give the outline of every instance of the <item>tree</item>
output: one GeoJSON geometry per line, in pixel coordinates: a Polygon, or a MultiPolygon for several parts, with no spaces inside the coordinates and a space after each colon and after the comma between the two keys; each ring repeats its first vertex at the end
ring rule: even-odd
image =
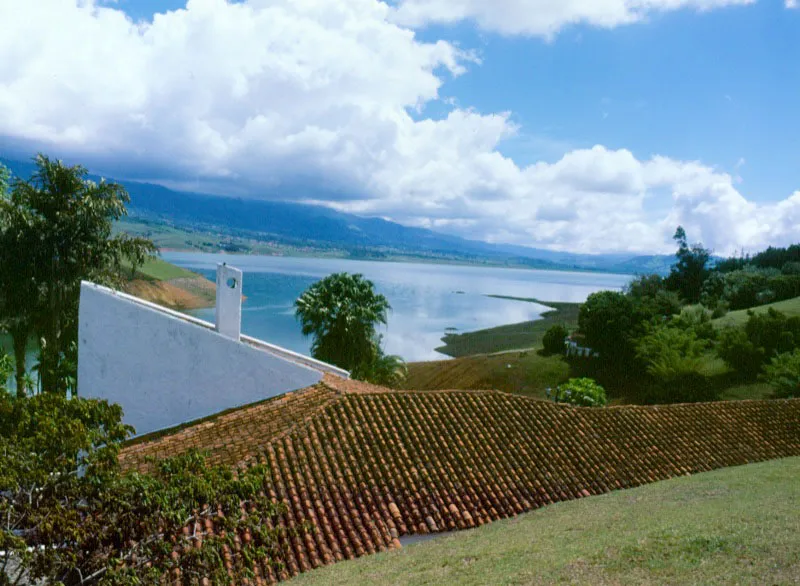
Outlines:
{"type": "Polygon", "coordinates": [[[406,380],[408,373],[407,365],[401,357],[396,355],[388,355],[379,350],[377,357],[370,363],[364,363],[351,373],[354,379],[365,380],[375,384],[393,388],[397,388],[406,380]]]}
{"type": "Polygon", "coordinates": [[[359,274],[335,273],[310,286],[295,302],[296,314],[301,323],[303,336],[314,336],[311,351],[314,357],[353,372],[368,368],[382,355],[376,329],[379,324],[387,324],[387,313],[391,308],[385,296],[375,293],[374,284],[359,274]]]}
{"type": "Polygon", "coordinates": [[[709,273],[707,265],[711,257],[711,251],[703,248],[701,244],[688,245],[686,233],[683,227],[678,226],[673,238],[679,246],[676,255],[677,262],[673,266],[667,281],[668,288],[678,292],[681,297],[689,303],[695,303],[699,302],[704,282],[709,273]]]}
{"type": "Polygon", "coordinates": [[[569,333],[566,327],[562,324],[557,324],[550,327],[545,333],[542,341],[544,354],[550,355],[559,354],[564,354],[565,350],[565,341],[569,333]]]}
{"type": "Polygon", "coordinates": [[[668,290],[665,280],[660,275],[652,274],[637,277],[628,284],[625,290],[626,294],[633,302],[637,310],[641,315],[643,319],[649,319],[654,317],[663,318],[668,318],[680,312],[681,308],[680,299],[676,293],[668,290]]]}
{"type": "Polygon", "coordinates": [[[791,352],[785,352],[774,357],[771,362],[764,367],[764,380],[774,388],[774,397],[785,398],[800,397],[800,347],[791,352]]]}
{"type": "Polygon", "coordinates": [[[578,321],[580,330],[584,335],[588,346],[598,353],[603,363],[619,372],[621,372],[629,367],[634,357],[634,352],[632,343],[636,329],[640,325],[640,321],[634,311],[634,305],[630,298],[620,292],[602,291],[590,295],[585,303],[580,307],[578,321]]]}
{"type": "Polygon", "coordinates": [[[102,401],[65,397],[52,393],[16,398],[0,390],[0,452],[3,456],[0,472],[0,585],[40,582],[50,584],[163,584],[165,576],[181,577],[183,583],[200,583],[206,577],[213,583],[241,583],[252,578],[256,560],[267,563],[279,557],[282,530],[276,518],[283,508],[273,503],[264,491],[266,471],[262,465],[240,470],[208,466],[203,456],[195,452],[154,463],[152,473],[121,473],[117,458],[121,443],[132,430],[121,423],[121,408],[102,401]]]}
{"type": "Polygon", "coordinates": [[[129,197],[122,185],[103,181],[98,184],[87,180],[87,170],[80,166],[69,166],[39,154],[35,160],[37,170],[29,180],[15,180],[10,193],[0,199],[0,319],[12,337],[17,365],[16,369],[18,393],[24,393],[24,368],[25,348],[31,335],[35,335],[39,344],[40,358],[39,377],[43,391],[65,392],[64,365],[76,363],[77,318],[80,283],[84,279],[117,286],[122,277],[124,259],[138,266],[156,251],[155,246],[147,239],[112,234],[112,223],[125,215],[129,197]]]}

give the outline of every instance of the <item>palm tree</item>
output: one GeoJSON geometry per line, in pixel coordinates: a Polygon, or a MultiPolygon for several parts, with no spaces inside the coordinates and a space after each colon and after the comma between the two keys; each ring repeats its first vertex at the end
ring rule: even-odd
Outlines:
{"type": "Polygon", "coordinates": [[[372,364],[382,355],[376,330],[377,324],[387,324],[387,313],[391,308],[386,297],[375,292],[374,284],[359,274],[335,273],[310,286],[295,302],[296,316],[301,322],[303,336],[314,335],[311,351],[314,357],[350,371],[359,371],[372,364]]]}

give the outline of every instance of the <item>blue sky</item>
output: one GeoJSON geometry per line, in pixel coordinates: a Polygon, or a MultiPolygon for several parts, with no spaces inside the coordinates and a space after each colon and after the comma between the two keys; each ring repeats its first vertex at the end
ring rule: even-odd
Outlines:
{"type": "Polygon", "coordinates": [[[780,199],[800,185],[800,12],[787,11],[778,1],[699,14],[686,11],[653,16],[649,22],[608,31],[581,26],[569,28],[552,41],[527,38],[511,38],[479,32],[470,24],[423,31],[422,38],[456,38],[463,46],[479,48],[483,65],[470,67],[470,73],[447,83],[441,93],[485,112],[510,110],[523,135],[501,149],[522,164],[540,158],[551,160],[563,154],[563,146],[583,147],[601,144],[614,148],[628,148],[641,157],[658,153],[685,160],[699,159],[734,171],[741,158],[745,161],[739,172],[750,196],[755,200],[780,199]]]}
{"type": "Polygon", "coordinates": [[[149,179],[172,187],[310,202],[480,239],[588,252],[668,250],[676,223],[686,224],[690,236],[724,252],[793,242],[800,229],[800,12],[790,0],[578,0],[567,4],[545,0],[440,0],[274,0],[163,0],[32,0],[24,5],[38,21],[7,5],[0,7],[0,20],[11,23],[11,36],[0,49],[0,148],[11,155],[42,150],[129,178],[149,179]]]}

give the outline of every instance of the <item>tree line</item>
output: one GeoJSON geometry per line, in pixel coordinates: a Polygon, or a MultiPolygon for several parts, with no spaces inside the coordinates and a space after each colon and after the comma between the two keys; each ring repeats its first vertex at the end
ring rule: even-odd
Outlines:
{"type": "Polygon", "coordinates": [[[613,387],[626,386],[637,389],[638,400],[654,403],[718,399],[720,389],[707,373],[709,359],[721,358],[735,377],[730,382],[749,383],[761,380],[771,384],[776,397],[800,396],[800,317],[788,317],[771,308],[763,313],[750,312],[743,327],[716,328],[712,320],[725,316],[730,309],[746,309],[776,301],[800,296],[800,271],[796,271],[795,258],[800,248],[797,244],[784,249],[772,248],[751,258],[753,264],[742,262],[742,258],[724,260],[713,265],[712,252],[699,244],[689,245],[685,230],[679,226],[673,237],[677,245],[676,259],[669,276],[647,275],[634,278],[623,292],[605,291],[591,295],[580,309],[578,326],[586,344],[599,354],[595,375],[613,387]]]}

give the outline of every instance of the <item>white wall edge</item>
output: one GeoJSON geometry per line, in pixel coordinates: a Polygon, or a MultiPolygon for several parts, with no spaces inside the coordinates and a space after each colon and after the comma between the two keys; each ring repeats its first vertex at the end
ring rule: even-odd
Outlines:
{"type": "MultiPolygon", "coordinates": [[[[308,368],[335,375],[342,378],[349,379],[350,375],[348,371],[318,360],[269,343],[247,335],[241,335],[241,342],[270,354],[293,362],[308,368]]],[[[81,286],[90,287],[132,302],[172,317],[195,325],[217,333],[215,324],[206,321],[117,290],[88,281],[82,281],[81,286]]]]}

